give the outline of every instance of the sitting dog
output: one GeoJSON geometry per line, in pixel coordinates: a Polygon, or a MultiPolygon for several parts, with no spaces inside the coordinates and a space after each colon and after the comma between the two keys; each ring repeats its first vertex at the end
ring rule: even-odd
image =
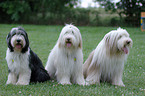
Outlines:
{"type": "Polygon", "coordinates": [[[45,68],[48,72],[51,78],[55,79],[59,82],[58,83],[65,85],[63,84],[74,84],[85,85],[85,81],[83,75],[83,61],[82,44],[82,39],[81,34],[78,28],[72,25],[66,25],[62,30],[58,39],[58,40],[56,44],[49,55],[47,63],[45,68]]]}
{"type": "Polygon", "coordinates": [[[45,69],[44,68],[41,61],[37,55],[31,50],[29,46],[29,42],[27,34],[25,30],[21,27],[16,27],[18,28],[12,28],[11,32],[7,35],[7,39],[6,37],[8,47],[6,53],[6,60],[8,65],[8,69],[9,73],[7,82],[6,83],[6,84],[27,85],[31,82],[43,82],[50,79],[49,75],[45,69]]]}
{"type": "Polygon", "coordinates": [[[114,85],[125,86],[122,80],[122,76],[124,65],[124,61],[126,60],[129,53],[129,50],[133,43],[131,38],[130,38],[128,33],[126,30],[119,28],[116,30],[114,30],[106,34],[102,40],[98,45],[94,51],[92,51],[88,58],[85,62],[83,68],[84,77],[85,77],[88,84],[93,84],[100,83],[100,81],[104,81],[112,83],[114,85]]]}

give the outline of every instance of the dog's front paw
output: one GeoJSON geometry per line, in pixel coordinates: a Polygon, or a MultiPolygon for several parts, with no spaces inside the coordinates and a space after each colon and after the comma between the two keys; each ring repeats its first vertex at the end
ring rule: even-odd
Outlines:
{"type": "Polygon", "coordinates": [[[124,87],[126,86],[123,84],[115,84],[111,83],[114,85],[124,87]]]}
{"type": "Polygon", "coordinates": [[[60,82],[60,84],[65,85],[73,85],[69,82],[60,82]]]}
{"type": "Polygon", "coordinates": [[[66,85],[73,85],[68,81],[63,81],[59,82],[59,84],[66,85]]]}
{"type": "Polygon", "coordinates": [[[83,85],[84,86],[88,84],[83,78],[82,80],[78,80],[76,83],[76,84],[83,85]]]}
{"type": "Polygon", "coordinates": [[[11,84],[15,85],[17,83],[15,81],[11,81],[7,80],[6,85],[11,84]]]}
{"type": "Polygon", "coordinates": [[[116,83],[111,83],[114,85],[125,87],[124,83],[121,81],[116,83]]]}
{"type": "Polygon", "coordinates": [[[89,82],[86,81],[81,85],[85,86],[89,86],[90,85],[89,82]]]}
{"type": "Polygon", "coordinates": [[[16,85],[29,85],[29,82],[28,82],[20,81],[22,82],[17,82],[16,85]]]}

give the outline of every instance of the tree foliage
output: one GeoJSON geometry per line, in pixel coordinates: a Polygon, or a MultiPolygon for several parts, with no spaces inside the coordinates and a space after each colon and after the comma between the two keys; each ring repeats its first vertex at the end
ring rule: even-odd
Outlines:
{"type": "Polygon", "coordinates": [[[18,21],[21,17],[22,15],[26,15],[22,13],[28,13],[29,10],[30,12],[30,8],[27,2],[23,1],[5,1],[1,3],[0,2],[0,7],[2,7],[2,11],[6,12],[6,14],[11,15],[11,19],[15,21],[18,21]]]}
{"type": "Polygon", "coordinates": [[[28,18],[28,16],[32,15],[36,15],[38,13],[42,13],[44,18],[47,12],[57,13],[61,12],[65,9],[67,8],[71,8],[79,1],[77,0],[4,0],[0,1],[0,14],[6,15],[2,17],[5,19],[4,17],[8,17],[8,16],[12,19],[10,20],[16,21],[20,21],[20,20],[23,16],[23,20],[24,18],[28,18]]]}
{"type": "Polygon", "coordinates": [[[128,24],[130,22],[132,24],[136,26],[138,26],[140,22],[140,15],[141,11],[145,11],[145,0],[119,0],[121,1],[117,3],[111,2],[114,0],[95,0],[95,2],[100,2],[98,3],[106,9],[106,11],[117,12],[118,12],[119,16],[122,17],[121,15],[123,15],[121,14],[125,15],[125,20],[128,24]]]}

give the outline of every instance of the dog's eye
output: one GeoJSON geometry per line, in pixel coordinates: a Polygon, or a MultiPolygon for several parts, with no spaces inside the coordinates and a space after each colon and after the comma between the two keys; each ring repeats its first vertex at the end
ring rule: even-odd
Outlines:
{"type": "Polygon", "coordinates": [[[72,33],[73,34],[74,34],[73,30],[72,33]]]}
{"type": "Polygon", "coordinates": [[[26,35],[22,33],[20,35],[24,36],[26,35]]]}
{"type": "Polygon", "coordinates": [[[118,38],[118,39],[122,38],[121,34],[118,38]]]}
{"type": "Polygon", "coordinates": [[[65,34],[68,34],[68,32],[65,32],[65,34]]]}
{"type": "Polygon", "coordinates": [[[12,36],[16,35],[16,33],[13,33],[12,36]]]}

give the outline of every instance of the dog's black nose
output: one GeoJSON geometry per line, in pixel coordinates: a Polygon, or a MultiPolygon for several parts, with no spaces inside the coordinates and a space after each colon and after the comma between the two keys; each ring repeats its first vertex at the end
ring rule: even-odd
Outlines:
{"type": "Polygon", "coordinates": [[[70,41],[70,38],[67,38],[67,41],[70,41]]]}
{"type": "Polygon", "coordinates": [[[126,41],[127,44],[130,44],[131,41],[126,41]]]}
{"type": "Polygon", "coordinates": [[[21,40],[19,39],[17,39],[18,44],[21,40]]]}

